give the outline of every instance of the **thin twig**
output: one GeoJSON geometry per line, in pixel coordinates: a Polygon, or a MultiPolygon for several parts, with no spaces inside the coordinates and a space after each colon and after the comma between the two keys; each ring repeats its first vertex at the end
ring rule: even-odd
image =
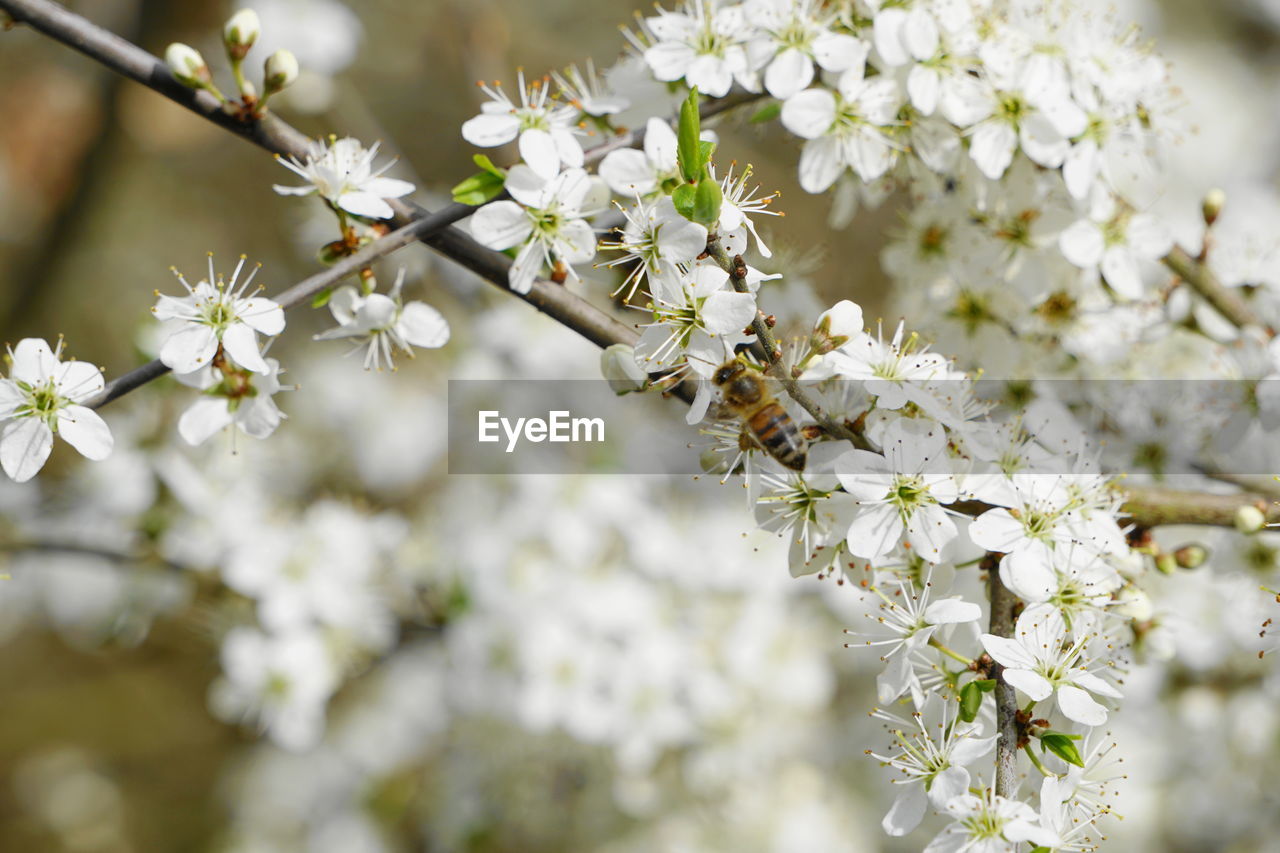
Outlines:
{"type": "MultiPolygon", "coordinates": [[[[312,146],[309,138],[272,113],[248,122],[226,112],[214,96],[179,84],[159,58],[49,0],[0,0],[0,11],[161,94],[198,115],[276,154],[304,158],[312,146]]],[[[399,229],[383,241],[411,226],[417,226],[414,237],[602,347],[618,343],[634,345],[638,338],[636,331],[560,285],[544,279],[536,279],[529,294],[516,294],[506,285],[510,261],[505,255],[488,250],[451,225],[474,212],[476,208],[455,203],[433,213],[417,205],[391,200],[399,229]]],[[[1187,492],[1165,495],[1139,491],[1124,507],[1136,522],[1231,525],[1235,509],[1257,496],[1221,496],[1187,492]]],[[[1247,308],[1203,267],[1177,248],[1163,260],[1230,320],[1244,326],[1254,322],[1247,308]]],[[[843,425],[832,422],[784,368],[773,372],[790,395],[835,436],[865,447],[863,439],[843,425]]],[[[164,365],[154,362],[114,379],[91,405],[100,406],[168,372],[164,365]]],[[[322,289],[331,275],[337,281],[371,259],[359,253],[281,294],[281,298],[304,300],[298,294],[309,288],[322,289]]],[[[610,140],[586,153],[588,162],[595,162],[611,150],[638,143],[644,138],[642,128],[610,140]]],[[[776,342],[761,316],[753,324],[774,369],[779,365],[776,342]]],[[[703,115],[719,113],[754,99],[746,95],[707,102],[703,115]]],[[[746,281],[736,280],[734,288],[745,289],[746,281]]],[[[725,268],[723,248],[717,261],[725,268]]],[[[681,385],[680,396],[688,396],[688,389],[681,385]]]]}
{"type": "MultiPolygon", "coordinates": [[[[179,84],[159,58],[49,0],[0,0],[0,10],[166,97],[202,117],[278,155],[304,158],[310,149],[311,140],[272,113],[247,123],[226,112],[214,96],[179,84]]],[[[537,278],[528,294],[514,294],[508,287],[507,270],[512,262],[504,255],[486,249],[451,225],[475,212],[475,207],[454,203],[434,213],[412,203],[392,201],[397,227],[427,219],[416,237],[506,292],[512,293],[553,319],[602,347],[618,343],[634,345],[639,338],[635,330],[554,282],[537,278]]],[[[167,372],[153,363],[118,378],[98,402],[99,406],[167,372]]],[[[611,150],[643,143],[644,128],[622,134],[586,152],[587,163],[595,163],[611,150]]],[[[753,100],[756,96],[744,95],[706,102],[703,115],[714,115],[753,100]]]]}
{"type": "MultiPolygon", "coordinates": [[[[435,226],[431,217],[424,217],[372,242],[356,253],[339,261],[329,268],[302,281],[272,298],[285,309],[309,302],[312,297],[372,263],[378,259],[419,240],[422,231],[435,226]]],[[[99,395],[85,404],[92,408],[99,408],[133,390],[168,373],[170,369],[157,359],[110,381],[99,395]]]]}
{"type": "Polygon", "coordinates": [[[1238,328],[1263,325],[1236,292],[1222,285],[1204,263],[1192,257],[1182,248],[1176,246],[1161,260],[1167,267],[1199,294],[1219,313],[1238,328]]]}
{"type": "MultiPolygon", "coordinates": [[[[865,439],[846,426],[831,419],[802,385],[793,377],[782,359],[782,352],[763,312],[757,310],[752,327],[762,348],[768,363],[769,373],[781,382],[788,395],[810,414],[829,436],[852,442],[855,446],[864,448],[868,446],[865,439]]],[[[749,294],[750,289],[746,280],[746,269],[740,255],[730,258],[722,245],[718,236],[714,236],[708,241],[707,254],[728,274],[735,291],[749,294]]]]}

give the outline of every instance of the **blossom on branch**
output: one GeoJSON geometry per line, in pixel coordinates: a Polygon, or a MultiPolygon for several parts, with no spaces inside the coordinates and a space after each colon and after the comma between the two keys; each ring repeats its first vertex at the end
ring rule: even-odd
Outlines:
{"type": "Polygon", "coordinates": [[[81,404],[103,391],[105,382],[101,371],[93,365],[77,361],[61,362],[62,340],[52,349],[44,339],[25,338],[9,351],[10,367],[9,378],[0,380],[0,464],[10,478],[19,482],[30,480],[40,470],[51,453],[54,433],[58,434],[85,457],[97,461],[109,457],[113,446],[113,438],[107,425],[97,413],[81,404]]]}
{"type": "Polygon", "coordinates": [[[172,329],[160,349],[159,360],[179,374],[190,373],[209,365],[221,350],[239,365],[253,372],[265,374],[269,369],[259,349],[257,333],[273,336],[283,331],[285,321],[282,309],[273,300],[246,294],[260,266],[255,266],[242,283],[236,285],[246,261],[242,255],[228,283],[215,273],[211,253],[208,257],[208,277],[191,286],[177,269],[172,270],[189,294],[183,297],[160,296],[151,313],[160,321],[174,321],[172,329]]]}
{"type": "Polygon", "coordinates": [[[534,280],[544,267],[564,263],[564,275],[577,277],[571,265],[588,261],[595,256],[597,243],[594,231],[584,217],[595,212],[597,194],[591,177],[582,169],[571,169],[547,179],[528,166],[521,164],[512,168],[507,175],[505,187],[515,201],[496,201],[481,208],[471,217],[471,233],[482,246],[500,251],[520,247],[508,276],[511,289],[518,293],[529,293],[534,280]]]}
{"type": "Polygon", "coordinates": [[[293,157],[276,159],[284,166],[308,182],[307,186],[296,187],[273,185],[278,194],[302,196],[317,193],[334,207],[352,215],[374,219],[390,219],[395,213],[385,199],[402,197],[414,191],[414,185],[407,181],[383,177],[383,173],[394,165],[394,160],[376,168],[373,164],[380,144],[375,142],[368,150],[356,139],[348,137],[324,142],[314,142],[304,160],[293,157]]]}
{"type": "Polygon", "coordinates": [[[355,286],[343,285],[332,294],[327,304],[338,326],[313,336],[313,340],[353,339],[355,343],[352,352],[365,349],[364,368],[381,370],[384,366],[394,370],[393,349],[399,349],[413,358],[413,347],[438,348],[446,344],[450,336],[449,324],[438,310],[420,301],[403,302],[401,294],[405,273],[402,267],[389,294],[371,293],[363,294],[355,286]]]}
{"type": "Polygon", "coordinates": [[[572,105],[550,101],[548,79],[538,79],[526,86],[523,71],[519,71],[518,80],[521,102],[517,106],[507,95],[500,84],[479,84],[490,100],[481,105],[481,114],[465,122],[462,127],[462,136],[468,142],[479,147],[497,147],[517,140],[521,158],[539,176],[550,182],[562,169],[575,169],[584,166],[584,153],[577,136],[578,109],[572,105]]]}

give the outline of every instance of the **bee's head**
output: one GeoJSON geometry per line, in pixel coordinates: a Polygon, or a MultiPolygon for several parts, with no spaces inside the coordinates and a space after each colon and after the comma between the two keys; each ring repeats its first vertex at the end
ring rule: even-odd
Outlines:
{"type": "Polygon", "coordinates": [[[730,382],[742,372],[745,368],[741,362],[735,359],[735,360],[728,362],[718,368],[713,375],[713,383],[718,386],[722,386],[730,382]]]}

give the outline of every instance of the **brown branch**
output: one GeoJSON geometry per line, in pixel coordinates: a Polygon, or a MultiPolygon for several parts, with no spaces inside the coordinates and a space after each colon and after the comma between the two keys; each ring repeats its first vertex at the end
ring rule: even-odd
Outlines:
{"type": "Polygon", "coordinates": [[[1219,313],[1238,328],[1263,325],[1248,306],[1235,291],[1222,285],[1204,263],[1192,257],[1182,248],[1176,246],[1161,260],[1167,267],[1199,294],[1219,313]]]}
{"type": "Polygon", "coordinates": [[[1142,527],[1153,527],[1172,524],[1183,524],[1213,526],[1232,526],[1240,507],[1252,506],[1262,511],[1268,523],[1280,522],[1280,504],[1257,493],[1218,494],[1180,490],[1157,486],[1124,485],[1120,487],[1124,495],[1121,513],[1131,522],[1142,527]]]}
{"type": "MultiPolygon", "coordinates": [[[[49,0],[0,0],[0,11],[74,49],[268,151],[285,156],[306,157],[312,140],[272,113],[248,122],[228,113],[212,95],[180,85],[159,58],[49,0]]],[[[617,343],[632,345],[639,339],[636,331],[558,284],[538,278],[528,294],[516,294],[507,288],[508,257],[484,248],[451,224],[473,213],[476,208],[455,203],[433,213],[411,203],[391,201],[400,229],[327,271],[310,278],[280,295],[281,299],[302,301],[301,294],[317,292],[331,276],[343,277],[370,258],[363,253],[412,228],[414,237],[602,347],[617,343]]],[[[1129,487],[1125,509],[1138,524],[1192,523],[1230,525],[1238,506],[1256,501],[1256,495],[1224,496],[1129,487]]],[[[1252,322],[1246,306],[1213,279],[1205,268],[1176,248],[1164,261],[1233,321],[1252,322]]],[[[92,405],[100,406],[168,372],[164,366],[153,361],[110,382],[92,405]]],[[[832,423],[785,369],[773,373],[800,404],[836,436],[863,446],[862,439],[842,425],[832,423]]],[[[595,162],[608,151],[643,141],[642,129],[623,134],[587,152],[588,162],[595,162]]],[[[753,324],[773,369],[779,365],[776,341],[761,316],[753,324]]],[[[753,100],[752,96],[741,95],[706,103],[704,115],[719,113],[753,100]]],[[[684,398],[691,392],[686,383],[677,393],[684,398]]],[[[745,281],[735,280],[735,289],[746,288],[745,281]]],[[[728,260],[721,247],[718,264],[728,260]]]]}

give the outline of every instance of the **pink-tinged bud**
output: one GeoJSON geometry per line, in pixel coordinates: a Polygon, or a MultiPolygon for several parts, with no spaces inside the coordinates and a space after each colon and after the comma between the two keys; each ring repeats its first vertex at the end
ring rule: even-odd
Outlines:
{"type": "Polygon", "coordinates": [[[292,84],[297,79],[299,72],[299,65],[293,54],[287,50],[280,49],[267,58],[264,65],[264,80],[265,94],[272,94],[281,90],[292,84]]]}
{"type": "Polygon", "coordinates": [[[633,348],[623,344],[614,344],[603,351],[601,355],[601,368],[603,375],[614,392],[619,395],[643,390],[647,383],[647,375],[637,364],[633,348]]]}
{"type": "Polygon", "coordinates": [[[849,300],[842,300],[821,315],[815,327],[811,340],[811,346],[816,353],[824,354],[840,347],[863,331],[863,312],[859,305],[849,300]]]}
{"type": "Polygon", "coordinates": [[[1266,524],[1266,518],[1262,511],[1251,505],[1244,505],[1237,509],[1234,519],[1234,524],[1237,530],[1244,534],[1251,534],[1256,533],[1264,528],[1266,524]]]}
{"type": "Polygon", "coordinates": [[[229,56],[234,60],[242,59],[247,53],[260,35],[260,22],[257,13],[250,9],[240,9],[225,23],[223,32],[224,42],[229,56]]]}
{"type": "Polygon", "coordinates": [[[171,43],[165,51],[165,60],[170,71],[178,81],[189,87],[200,89],[204,88],[211,82],[212,78],[208,67],[200,53],[190,46],[180,43],[171,43]]]}

